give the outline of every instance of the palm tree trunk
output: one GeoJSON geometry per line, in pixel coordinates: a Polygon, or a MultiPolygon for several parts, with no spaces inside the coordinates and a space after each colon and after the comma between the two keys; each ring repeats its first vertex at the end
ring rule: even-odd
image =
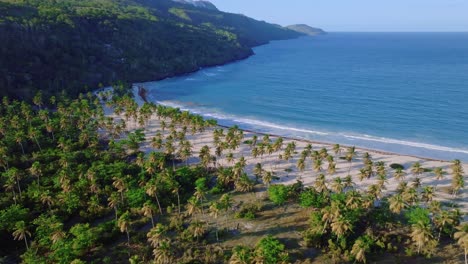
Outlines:
{"type": "MultiPolygon", "coordinates": [[[[26,233],[24,237],[24,238],[26,249],[29,250],[29,248],[26,233]]],[[[466,255],[465,256],[466,258],[466,255]]]]}
{"type": "Polygon", "coordinates": [[[23,145],[20,141],[19,144],[20,145],[22,150],[22,154],[25,155],[25,153],[23,145]]]}
{"type": "Polygon", "coordinates": [[[158,206],[161,216],[163,214],[162,210],[158,197],[156,193],[155,192],[155,196],[158,206]]]}
{"type": "Polygon", "coordinates": [[[465,258],[465,264],[468,264],[467,254],[468,252],[467,253],[467,248],[464,248],[465,258]]]}
{"type": "Polygon", "coordinates": [[[14,203],[15,201],[15,205],[17,205],[17,201],[16,194],[14,190],[14,188],[12,188],[14,203]]]}
{"type": "Polygon", "coordinates": [[[180,216],[181,212],[180,199],[180,197],[179,192],[177,191],[178,206],[178,213],[180,216]]]}
{"type": "Polygon", "coordinates": [[[42,149],[39,143],[39,142],[35,136],[34,138],[38,146],[40,151],[42,151],[42,149]]]}
{"type": "Polygon", "coordinates": [[[17,178],[17,184],[19,192],[19,197],[21,200],[22,193],[19,181],[17,178]]]}
{"type": "Polygon", "coordinates": [[[115,216],[115,220],[118,221],[118,215],[117,208],[118,207],[114,206],[115,216]]]}
{"type": "Polygon", "coordinates": [[[154,218],[152,213],[151,215],[151,220],[152,226],[154,229],[154,218]]]}
{"type": "Polygon", "coordinates": [[[129,246],[130,244],[130,238],[128,229],[127,227],[126,231],[128,243],[129,246]]]}

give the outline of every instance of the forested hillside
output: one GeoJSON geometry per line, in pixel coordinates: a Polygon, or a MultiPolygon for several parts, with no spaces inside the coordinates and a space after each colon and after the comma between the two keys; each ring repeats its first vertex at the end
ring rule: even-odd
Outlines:
{"type": "Polygon", "coordinates": [[[42,90],[46,96],[59,93],[65,89],[72,96],[100,85],[108,85],[118,80],[130,82],[155,80],[175,75],[194,71],[202,67],[220,64],[248,57],[253,54],[251,47],[266,43],[271,40],[298,37],[299,33],[240,15],[231,14],[209,9],[205,9],[165,0],[0,0],[0,96],[6,95],[27,99],[38,90],[42,90]]]}

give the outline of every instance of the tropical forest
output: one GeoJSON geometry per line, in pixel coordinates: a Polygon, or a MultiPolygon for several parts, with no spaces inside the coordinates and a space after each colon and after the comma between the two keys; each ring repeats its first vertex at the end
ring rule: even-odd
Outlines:
{"type": "Polygon", "coordinates": [[[461,252],[467,250],[468,226],[461,223],[463,213],[455,201],[459,192],[464,186],[463,170],[460,161],[454,160],[447,172],[441,168],[425,168],[415,162],[410,168],[373,161],[369,154],[357,155],[354,147],[347,148],[336,145],[320,149],[310,144],[299,150],[297,142],[266,135],[249,135],[237,127],[223,128],[217,126],[216,121],[173,108],[147,103],[139,105],[125,88],[117,87],[97,94],[88,93],[73,99],[63,96],[46,98],[40,93],[35,95],[31,104],[3,97],[1,107],[1,197],[0,224],[2,261],[32,263],[310,263],[374,262],[384,257],[392,262],[428,263],[447,260],[457,264],[461,252]],[[420,177],[424,174],[435,174],[439,180],[450,178],[449,194],[454,200],[442,201],[435,199],[439,186],[422,184],[420,177]],[[339,169],[347,170],[358,162],[360,174],[342,178],[334,176],[339,169]],[[275,165],[249,164],[248,156],[275,159],[275,165]],[[301,172],[313,170],[313,185],[305,186],[301,180],[301,172]],[[399,185],[386,196],[388,177],[398,178],[399,185]],[[294,177],[295,184],[286,185],[274,183],[283,177],[294,177]],[[193,147],[202,143],[206,135],[212,136],[213,145],[203,145],[199,150],[193,147]],[[354,186],[362,180],[375,182],[363,190],[354,186]],[[154,134],[148,130],[151,120],[160,124],[154,134]],[[274,169],[282,164],[289,166],[285,171],[274,169]]]}
{"type": "Polygon", "coordinates": [[[226,126],[196,113],[151,102],[144,87],[135,82],[153,81],[196,71],[201,67],[220,65],[254,55],[252,48],[275,40],[296,38],[304,34],[293,30],[240,15],[188,4],[183,1],[157,0],[0,0],[0,263],[155,263],[159,264],[190,263],[274,264],[279,263],[468,263],[468,195],[465,185],[467,166],[460,160],[445,161],[411,156],[404,160],[386,153],[353,146],[319,142],[246,130],[236,125],[226,126]]]}

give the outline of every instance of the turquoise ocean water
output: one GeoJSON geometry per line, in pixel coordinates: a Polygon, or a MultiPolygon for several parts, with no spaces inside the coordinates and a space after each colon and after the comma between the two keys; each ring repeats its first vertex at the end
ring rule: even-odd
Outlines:
{"type": "Polygon", "coordinates": [[[189,110],[218,120],[220,124],[228,125],[237,124],[243,128],[280,135],[363,147],[380,150],[439,159],[460,159],[468,162],[468,33],[332,33],[321,37],[305,37],[293,40],[279,41],[255,48],[256,55],[248,59],[224,66],[202,69],[194,74],[143,84],[149,91],[149,97],[152,101],[189,110]]]}

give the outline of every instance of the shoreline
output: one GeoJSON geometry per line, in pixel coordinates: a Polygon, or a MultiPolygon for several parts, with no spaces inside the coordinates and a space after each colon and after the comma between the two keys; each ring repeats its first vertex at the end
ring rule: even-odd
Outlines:
{"type": "MultiPolygon", "coordinates": [[[[443,162],[451,162],[451,160],[438,159],[434,158],[420,156],[394,152],[375,149],[363,147],[357,145],[353,145],[358,150],[380,154],[384,155],[401,156],[409,157],[418,159],[426,161],[443,162]]],[[[255,134],[262,135],[268,135],[274,137],[281,137],[288,140],[292,140],[300,142],[330,146],[336,145],[336,143],[299,138],[288,136],[283,136],[276,134],[256,131],[251,129],[239,128],[242,131],[255,134]]],[[[137,86],[132,88],[133,90],[134,98],[140,106],[144,102],[148,103],[147,94],[147,90],[140,84],[137,86]]],[[[217,127],[226,128],[230,128],[230,126],[217,124],[217,127]]],[[[351,145],[346,145],[339,144],[343,148],[354,147],[351,145]]]]}
{"type": "MultiPolygon", "coordinates": [[[[452,162],[448,161],[389,152],[359,147],[355,147],[355,154],[351,162],[341,158],[347,151],[347,145],[340,145],[341,154],[331,154],[333,143],[323,142],[264,133],[248,129],[238,129],[245,133],[239,147],[230,151],[234,160],[244,157],[246,161],[245,172],[249,175],[255,175],[255,166],[260,163],[265,170],[270,170],[276,177],[271,184],[279,184],[290,185],[296,183],[298,179],[306,186],[314,186],[318,173],[326,175],[328,185],[332,184],[337,178],[344,179],[351,176],[354,188],[366,192],[380,180],[375,176],[367,177],[361,175],[365,155],[367,151],[374,163],[381,162],[386,165],[386,189],[382,190],[381,197],[392,195],[398,190],[398,186],[403,182],[410,184],[419,183],[421,187],[426,186],[435,186],[436,190],[434,196],[437,201],[449,203],[456,203],[463,214],[465,221],[468,220],[468,188],[462,188],[457,196],[453,196],[450,190],[452,182],[451,168],[452,162]],[[307,160],[303,169],[299,169],[297,163],[300,158],[300,152],[306,148],[308,144],[312,144],[315,151],[325,148],[334,159],[335,169],[333,173],[329,173],[326,160],[317,171],[313,160],[307,160]],[[279,152],[267,153],[254,156],[251,146],[242,142],[251,140],[254,135],[258,136],[261,141],[261,135],[269,135],[271,141],[280,137],[284,139],[283,146],[279,152]],[[287,160],[277,157],[284,151],[286,146],[292,142],[296,143],[294,154],[287,160]],[[404,166],[404,177],[396,178],[390,165],[395,163],[404,166]],[[412,168],[418,161],[421,167],[429,170],[421,174],[415,175],[412,168]],[[438,180],[433,171],[436,167],[444,170],[446,175],[438,180]]],[[[203,132],[187,137],[192,144],[192,154],[187,163],[192,164],[198,164],[200,151],[206,146],[214,152],[213,132],[217,127],[225,130],[231,126],[218,125],[203,132]]],[[[145,126],[140,126],[135,123],[133,129],[144,128],[145,140],[141,147],[142,153],[149,153],[153,151],[162,151],[151,146],[151,142],[161,128],[160,120],[154,114],[145,126]]],[[[232,166],[232,160],[227,158],[227,151],[216,158],[217,166],[226,167],[232,166]]],[[[140,97],[138,87],[134,84],[133,91],[134,99],[139,106],[143,105],[146,98],[140,97]]],[[[463,170],[468,173],[468,163],[462,162],[463,170]]],[[[164,137],[166,132],[162,132],[164,137]]]]}

